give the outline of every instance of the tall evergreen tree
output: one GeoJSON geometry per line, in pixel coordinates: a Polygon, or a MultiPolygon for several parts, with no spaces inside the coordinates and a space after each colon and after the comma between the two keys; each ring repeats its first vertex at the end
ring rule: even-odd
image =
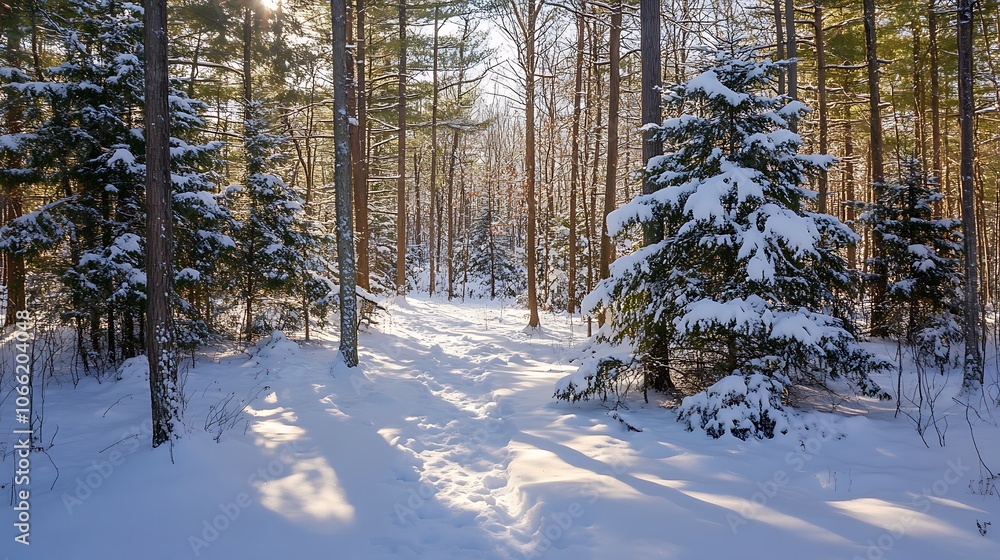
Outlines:
{"type": "Polygon", "coordinates": [[[146,174],[145,183],[147,255],[146,340],[152,413],[152,446],[156,447],[175,438],[181,406],[172,299],[173,295],[173,231],[170,165],[169,96],[169,81],[167,69],[167,11],[166,0],[149,0],[144,11],[145,79],[144,97],[146,174]]]}

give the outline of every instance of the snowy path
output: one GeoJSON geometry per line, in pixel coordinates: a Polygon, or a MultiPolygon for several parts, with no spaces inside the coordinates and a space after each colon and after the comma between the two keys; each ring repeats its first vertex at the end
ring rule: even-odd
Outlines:
{"type": "MultiPolygon", "coordinates": [[[[361,367],[350,371],[338,364],[335,339],[298,345],[276,339],[251,356],[236,354],[203,360],[189,373],[187,420],[193,431],[176,447],[174,466],[160,453],[122,442],[101,453],[141,423],[147,412],[142,378],[51,392],[47,421],[70,434],[50,451],[61,470],[54,489],[36,496],[31,555],[3,540],[0,557],[67,558],[232,559],[311,558],[463,560],[641,558],[948,558],[1000,558],[999,529],[980,536],[975,521],[990,521],[1000,527],[1000,498],[971,493],[967,485],[979,476],[960,428],[952,428],[948,447],[926,450],[906,422],[890,422],[884,412],[840,421],[848,437],[841,440],[742,442],[731,439],[713,441],[683,431],[669,412],[652,405],[628,413],[645,432],[629,433],[597,404],[569,405],[551,400],[554,382],[574,368],[564,361],[569,347],[583,339],[561,317],[543,316],[544,334],[530,338],[522,332],[526,313],[482,303],[451,303],[414,298],[392,306],[376,328],[361,337],[361,367]],[[246,423],[224,432],[218,444],[202,429],[206,418],[230,393],[253,396],[246,423]],[[110,463],[114,449],[124,454],[115,465],[110,463]]],[[[52,480],[38,459],[38,479],[52,480]]],[[[1000,445],[987,452],[1000,465],[1000,445]]]]}

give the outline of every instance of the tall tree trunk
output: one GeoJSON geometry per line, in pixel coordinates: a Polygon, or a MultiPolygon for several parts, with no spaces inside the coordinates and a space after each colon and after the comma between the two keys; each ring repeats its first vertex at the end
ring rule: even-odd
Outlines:
{"type": "Polygon", "coordinates": [[[39,19],[41,15],[40,7],[38,2],[30,2],[28,8],[31,27],[31,51],[33,68],[36,76],[41,76],[43,69],[41,58],[41,49],[42,35],[40,32],[41,28],[39,19]]]}
{"type": "MultiPolygon", "coordinates": [[[[930,96],[931,108],[932,154],[933,175],[936,179],[938,185],[943,187],[942,174],[942,166],[940,110],[940,95],[937,26],[936,0],[928,0],[928,35],[929,41],[928,48],[930,56],[930,83],[931,89],[930,96]]],[[[942,213],[941,202],[935,206],[938,214],[942,213]]]]}
{"type": "MultiPolygon", "coordinates": [[[[777,50],[776,56],[778,60],[785,60],[785,44],[783,27],[782,6],[782,0],[773,0],[773,14],[775,25],[776,46],[777,50]]],[[[778,94],[782,96],[785,92],[785,71],[780,71],[778,79],[778,94]]]]}
{"type": "Polygon", "coordinates": [[[965,360],[963,371],[963,389],[974,391],[981,387],[984,374],[982,360],[980,333],[980,313],[978,243],[975,209],[976,196],[973,178],[974,148],[973,34],[974,0],[960,0],[957,13],[958,40],[959,116],[961,144],[960,174],[963,233],[964,240],[965,302],[964,316],[965,360]]]}
{"type": "Polygon", "coordinates": [[[584,5],[581,1],[577,7],[576,24],[577,38],[576,45],[574,99],[572,123],[572,161],[570,185],[569,208],[568,291],[568,310],[571,314],[575,312],[577,308],[576,284],[577,280],[577,194],[582,193],[580,139],[581,110],[583,90],[583,55],[585,35],[584,5]]]}
{"type": "Polygon", "coordinates": [[[152,422],[152,447],[157,447],[175,437],[175,425],[179,420],[179,388],[174,343],[175,337],[172,306],[173,274],[172,195],[171,191],[167,51],[167,11],[166,0],[148,0],[145,6],[144,19],[146,176],[145,180],[147,215],[147,313],[146,350],[149,364],[152,422]]]}
{"type": "Polygon", "coordinates": [[[462,301],[465,301],[468,284],[470,245],[470,240],[471,234],[470,230],[471,220],[471,213],[470,202],[467,189],[466,190],[465,171],[463,168],[460,182],[462,223],[465,262],[463,267],[462,290],[462,301]]]}
{"type": "MultiPolygon", "coordinates": [[[[244,153],[248,151],[247,144],[250,139],[247,124],[252,117],[253,90],[252,69],[253,28],[254,20],[253,8],[249,4],[244,7],[242,30],[242,63],[243,71],[242,75],[243,95],[244,153]]],[[[244,312],[244,334],[247,342],[251,341],[253,330],[253,311],[255,295],[254,271],[244,270],[246,288],[244,312]]],[[[255,170],[248,170],[248,174],[264,171],[259,169],[255,170]]]]}
{"type": "Polygon", "coordinates": [[[366,60],[365,0],[356,0],[355,76],[356,112],[356,138],[352,163],[353,171],[352,175],[354,186],[354,206],[357,234],[357,284],[365,290],[370,290],[369,242],[370,242],[368,209],[369,197],[366,140],[367,123],[366,60]]]}
{"type": "MultiPolygon", "coordinates": [[[[852,134],[852,122],[850,119],[850,112],[845,122],[844,141],[844,153],[845,167],[842,185],[847,201],[854,202],[856,198],[855,189],[854,164],[852,134]]],[[[857,269],[857,246],[853,244],[848,246],[847,253],[848,265],[851,270],[857,269]]],[[[852,229],[854,229],[855,211],[855,207],[851,204],[847,204],[845,210],[845,218],[852,229]]]]}
{"type": "MultiPolygon", "coordinates": [[[[979,225],[982,256],[981,282],[982,288],[980,302],[995,301],[997,270],[996,251],[987,249],[988,234],[1000,235],[1000,230],[995,229],[989,233],[989,222],[986,211],[984,188],[981,186],[986,184],[983,166],[976,164],[980,187],[977,193],[977,216],[979,225]]],[[[992,48],[985,48],[983,52],[990,75],[996,76],[1000,73],[994,53],[992,48]]],[[[981,31],[984,37],[989,37],[990,29],[982,10],[980,10],[979,19],[981,31]]],[[[993,95],[995,99],[1000,98],[1000,82],[992,80],[993,95]]],[[[997,13],[990,23],[994,25],[1000,21],[1000,13],[997,13]]],[[[996,206],[994,215],[1000,215],[1000,206],[996,206]]],[[[982,335],[986,337],[986,332],[982,335]]]]}
{"type": "MultiPolygon", "coordinates": [[[[660,0],[641,0],[640,6],[641,88],[641,122],[644,126],[659,125],[661,121],[661,94],[660,9],[660,0]]],[[[668,366],[669,360],[667,340],[659,340],[643,359],[644,383],[644,397],[647,388],[659,390],[669,390],[673,388],[668,366]]],[[[662,154],[662,143],[656,138],[654,130],[644,130],[642,137],[642,162],[647,169],[651,159],[662,154]]],[[[664,231],[661,217],[655,216],[653,221],[643,223],[643,245],[651,245],[663,241],[664,231]]],[[[646,173],[643,177],[642,194],[648,195],[658,190],[656,183],[646,173]]]]}
{"type": "Polygon", "coordinates": [[[397,145],[397,194],[396,241],[397,250],[396,269],[396,286],[397,294],[404,294],[406,290],[406,165],[405,157],[406,149],[406,73],[407,51],[406,24],[406,0],[400,0],[398,7],[399,21],[399,63],[397,117],[398,138],[397,145]]]}
{"type": "MultiPolygon", "coordinates": [[[[828,137],[829,133],[826,79],[825,50],[823,13],[821,5],[817,0],[814,4],[814,15],[815,45],[817,61],[817,79],[819,126],[819,153],[825,156],[828,152],[828,137]]],[[[819,213],[827,213],[828,195],[828,173],[825,169],[820,171],[818,182],[818,203],[817,207],[819,213]]]]}
{"type": "Polygon", "coordinates": [[[943,122],[942,141],[942,148],[941,152],[943,161],[941,184],[945,198],[944,198],[946,214],[949,217],[957,217],[960,213],[960,193],[956,192],[953,182],[952,172],[954,167],[952,158],[947,155],[951,153],[950,144],[953,132],[953,126],[952,119],[945,118],[943,122]]]}
{"type": "MultiPolygon", "coordinates": [[[[589,206],[585,195],[584,200],[584,208],[588,237],[588,278],[588,292],[595,287],[599,273],[597,269],[599,257],[600,238],[596,223],[597,219],[597,197],[601,144],[599,132],[602,126],[600,103],[602,96],[601,81],[599,77],[598,42],[597,22],[591,25],[589,36],[590,45],[587,86],[587,130],[594,132],[586,135],[587,142],[592,136],[594,141],[593,155],[590,162],[589,206]]],[[[593,317],[588,315],[587,337],[592,336],[593,317]]],[[[591,17],[596,17],[597,8],[591,4],[591,17]]],[[[589,154],[589,150],[584,151],[589,154]]]]}
{"type": "Polygon", "coordinates": [[[527,261],[527,283],[529,318],[528,328],[536,329],[541,325],[538,312],[537,273],[536,190],[535,103],[536,44],[537,20],[543,5],[542,0],[532,0],[529,4],[525,32],[526,41],[524,62],[525,82],[525,171],[527,187],[527,237],[526,241],[527,261]]]}
{"type": "MultiPolygon", "coordinates": [[[[609,77],[608,143],[607,150],[607,166],[605,180],[605,193],[602,226],[600,266],[600,279],[609,278],[609,271],[612,258],[612,241],[609,235],[607,221],[608,216],[615,208],[616,189],[618,166],[618,133],[621,79],[620,74],[620,46],[621,40],[622,6],[621,0],[616,0],[612,7],[610,32],[609,77]]],[[[605,318],[602,314],[598,319],[599,324],[603,325],[605,318]]]]}
{"type": "Polygon", "coordinates": [[[546,128],[548,132],[548,136],[545,150],[543,191],[546,203],[545,210],[541,221],[543,228],[543,268],[546,272],[541,285],[543,302],[551,302],[550,291],[551,286],[549,272],[552,262],[551,258],[552,220],[555,214],[554,201],[555,180],[557,135],[556,116],[556,89],[554,85],[548,89],[548,96],[545,100],[547,108],[546,128]]]}
{"type": "MultiPolygon", "coordinates": [[[[0,302],[0,308],[5,308],[4,327],[14,325],[17,321],[18,312],[26,310],[25,262],[23,256],[12,251],[0,251],[0,285],[6,286],[5,302],[0,302]]],[[[23,185],[19,177],[5,174],[0,183],[0,226],[7,224],[23,215],[23,185]]],[[[5,116],[7,133],[14,135],[22,132],[23,109],[21,103],[9,97],[5,116]]],[[[8,32],[8,58],[4,63],[19,67],[22,65],[20,43],[20,38],[8,32]]],[[[22,164],[22,155],[15,151],[10,162],[10,168],[20,168],[22,164]]]]}
{"type": "Polygon", "coordinates": [[[414,238],[414,244],[418,253],[418,257],[422,259],[422,253],[421,248],[423,240],[422,229],[422,211],[420,193],[420,182],[421,170],[420,166],[421,154],[421,150],[419,146],[414,150],[413,157],[414,189],[415,203],[415,218],[414,223],[415,227],[414,238]]]}
{"type": "MultiPolygon", "coordinates": [[[[989,255],[992,260],[991,273],[989,280],[991,287],[990,291],[991,295],[990,301],[995,301],[999,289],[1000,275],[998,269],[1000,266],[1000,245],[994,243],[989,251],[989,255]]],[[[1000,176],[994,182],[995,196],[993,201],[995,210],[1000,208],[1000,176]]],[[[994,211],[993,228],[992,235],[997,235],[1000,230],[1000,211],[994,211]]],[[[985,242],[984,247],[989,247],[985,242]]]]}
{"type": "Polygon", "coordinates": [[[244,9],[244,15],[242,27],[242,36],[243,42],[242,46],[243,86],[243,92],[244,108],[248,107],[252,101],[253,97],[252,84],[252,51],[253,29],[254,16],[252,7],[248,4],[244,9]]]}
{"type": "MultiPolygon", "coordinates": [[[[106,304],[104,308],[107,346],[107,360],[111,363],[116,363],[116,354],[117,346],[116,342],[115,305],[111,295],[114,291],[113,281],[109,280],[99,282],[100,288],[104,293],[106,304]]],[[[114,240],[114,235],[111,213],[111,203],[109,190],[103,190],[101,194],[101,238],[102,247],[112,247],[114,240]]],[[[100,311],[96,305],[93,309],[93,315],[96,319],[95,332],[100,325],[100,311]]],[[[94,347],[95,353],[98,348],[94,347]]]]}
{"type": "Polygon", "coordinates": [[[451,152],[449,160],[447,203],[448,207],[447,214],[448,229],[447,256],[447,288],[448,300],[453,299],[454,295],[453,283],[454,279],[454,182],[459,141],[459,134],[457,128],[453,133],[451,152]]]}
{"type": "MultiPolygon", "coordinates": [[[[788,95],[790,99],[797,99],[797,63],[795,60],[797,53],[794,0],[785,0],[785,18],[787,45],[787,55],[790,62],[788,66],[788,95]]],[[[790,130],[797,131],[797,120],[793,115],[788,121],[790,130]]]]}
{"type": "MultiPolygon", "coordinates": [[[[870,155],[871,177],[875,201],[880,199],[884,190],[884,162],[883,149],[884,143],[880,109],[879,64],[877,55],[876,20],[874,0],[864,0],[863,4],[870,114],[870,155]]],[[[872,304],[872,332],[877,336],[884,336],[888,325],[885,311],[886,284],[887,280],[885,267],[880,258],[884,253],[881,237],[877,233],[873,238],[873,250],[876,256],[875,264],[872,268],[873,281],[872,304]]]]}
{"type": "Polygon", "coordinates": [[[913,52],[912,56],[913,70],[914,121],[914,126],[916,135],[917,153],[922,172],[926,175],[928,168],[926,141],[926,127],[925,123],[926,113],[922,56],[922,50],[920,40],[921,29],[919,25],[919,17],[915,17],[911,24],[913,52]]]}
{"type": "MultiPolygon", "coordinates": [[[[447,203],[448,207],[447,213],[448,227],[447,258],[447,291],[449,300],[454,298],[454,257],[455,245],[454,194],[455,176],[458,159],[459,133],[457,127],[453,132],[451,151],[449,159],[447,203]]],[[[470,37],[470,21],[468,17],[464,21],[462,40],[459,44],[458,60],[460,67],[457,78],[456,91],[457,104],[461,107],[463,92],[463,86],[465,78],[465,65],[466,45],[470,37]]]]}
{"type": "MultiPolygon", "coordinates": [[[[660,0],[641,0],[640,6],[641,58],[641,123],[645,125],[661,125],[661,64],[660,41],[660,0]]],[[[646,129],[642,136],[642,158],[644,166],[648,165],[649,160],[662,154],[662,144],[657,138],[654,130],[646,129]]],[[[654,222],[645,222],[643,228],[645,246],[660,242],[664,235],[662,222],[658,219],[654,222]]],[[[657,189],[656,184],[648,174],[643,176],[642,194],[650,194],[657,189]]]]}
{"type": "MultiPolygon", "coordinates": [[[[990,286],[988,281],[990,273],[990,256],[989,251],[978,251],[982,256],[979,266],[979,296],[980,308],[983,301],[991,301],[990,286]]],[[[976,203],[975,214],[977,218],[977,248],[987,237],[986,220],[981,219],[985,214],[985,204],[984,195],[981,189],[976,189],[976,203]]],[[[974,164],[975,171],[978,177],[979,184],[983,183],[982,169],[978,164],[974,164]]]]}
{"type": "Polygon", "coordinates": [[[436,242],[438,226],[437,222],[437,207],[439,203],[437,197],[438,152],[437,135],[439,100],[439,83],[438,79],[439,57],[439,34],[440,30],[439,17],[439,6],[434,6],[434,16],[432,78],[431,156],[429,195],[429,253],[430,257],[429,276],[429,294],[434,295],[436,287],[437,255],[436,248],[436,242]]]}
{"type": "Polygon", "coordinates": [[[357,343],[357,300],[352,215],[351,157],[349,143],[350,127],[348,113],[348,74],[346,8],[344,0],[331,0],[332,40],[334,95],[334,120],[335,168],[334,175],[338,262],[340,286],[340,327],[341,333],[339,350],[347,367],[354,367],[358,364],[357,343]]]}
{"type": "Polygon", "coordinates": [[[490,300],[496,299],[496,249],[495,238],[493,230],[493,194],[490,185],[488,185],[487,201],[488,207],[487,211],[488,218],[486,228],[488,239],[488,251],[490,262],[489,270],[490,286],[490,300]]]}

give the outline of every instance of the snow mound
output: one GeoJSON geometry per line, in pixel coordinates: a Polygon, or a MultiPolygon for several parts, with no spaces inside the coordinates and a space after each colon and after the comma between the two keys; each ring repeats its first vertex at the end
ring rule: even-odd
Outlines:
{"type": "Polygon", "coordinates": [[[815,414],[804,414],[786,410],[781,403],[781,394],[785,386],[784,380],[779,377],[759,373],[744,375],[738,372],[723,378],[704,391],[685,398],[679,408],[678,419],[690,431],[703,431],[714,438],[719,438],[728,433],[742,440],[752,437],[759,439],[769,439],[779,435],[793,435],[819,437],[840,437],[838,431],[815,414]]]}
{"type": "Polygon", "coordinates": [[[148,379],[149,371],[149,364],[146,356],[136,356],[125,360],[119,368],[118,375],[118,380],[125,380],[135,378],[141,378],[148,379]]]}
{"type": "Polygon", "coordinates": [[[294,356],[299,352],[299,348],[298,344],[288,339],[283,332],[275,329],[269,337],[261,340],[258,344],[257,356],[262,359],[267,359],[282,360],[294,356]]]}

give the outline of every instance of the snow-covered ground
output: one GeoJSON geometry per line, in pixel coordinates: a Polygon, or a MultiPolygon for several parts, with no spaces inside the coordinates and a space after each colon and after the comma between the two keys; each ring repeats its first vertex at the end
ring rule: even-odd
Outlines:
{"type": "MultiPolygon", "coordinates": [[[[0,558],[216,559],[317,558],[398,559],[801,558],[1000,559],[1000,495],[978,491],[983,475],[963,411],[954,407],[947,418],[947,445],[925,447],[907,418],[894,419],[892,403],[862,402],[864,414],[825,416],[845,437],[838,439],[784,437],[769,441],[714,440],[685,431],[672,412],[654,404],[632,407],[626,418],[644,431],[630,432],[597,403],[570,405],[551,399],[556,381],[575,369],[568,361],[586,328],[563,317],[543,316],[543,333],[527,336],[525,311],[483,302],[452,303],[415,297],[396,302],[361,339],[361,368],[351,371],[338,364],[334,335],[298,345],[277,335],[244,353],[215,351],[202,354],[186,376],[188,431],[172,452],[148,449],[148,387],[140,368],[126,369],[122,382],[49,383],[45,397],[43,445],[59,427],[51,448],[31,455],[30,547],[15,543],[13,506],[2,506],[0,558]],[[237,422],[220,433],[217,423],[237,422]]],[[[975,419],[977,445],[989,467],[1000,470],[1000,429],[975,419]]],[[[0,462],[4,499],[9,495],[13,456],[0,462]]],[[[11,451],[9,397],[3,406],[5,452],[11,451]]]]}

